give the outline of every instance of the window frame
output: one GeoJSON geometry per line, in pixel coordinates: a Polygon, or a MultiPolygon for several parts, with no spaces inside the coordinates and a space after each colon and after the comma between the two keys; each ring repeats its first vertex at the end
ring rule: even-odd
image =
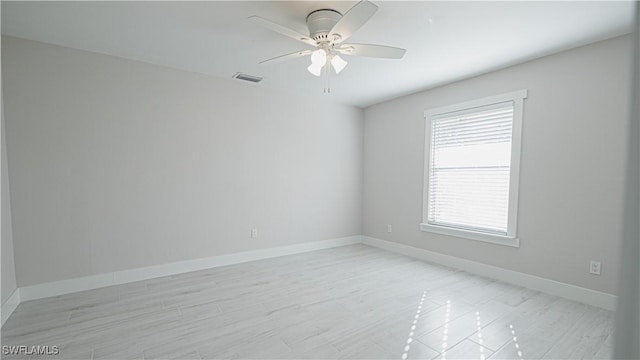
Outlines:
{"type": "Polygon", "coordinates": [[[502,94],[431,109],[424,111],[425,123],[425,135],[423,193],[423,215],[420,227],[421,231],[435,233],[513,247],[520,247],[520,241],[517,235],[517,227],[520,167],[522,135],[523,107],[528,94],[527,88],[502,94]],[[509,188],[508,215],[507,234],[503,235],[433,224],[428,223],[429,189],[429,184],[432,166],[431,161],[432,118],[442,116],[453,112],[468,111],[476,108],[510,101],[513,101],[513,117],[511,147],[509,188]]]}

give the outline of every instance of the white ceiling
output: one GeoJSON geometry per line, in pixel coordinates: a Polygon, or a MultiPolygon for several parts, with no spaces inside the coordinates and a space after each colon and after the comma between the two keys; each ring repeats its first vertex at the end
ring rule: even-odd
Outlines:
{"type": "Polygon", "coordinates": [[[348,42],[381,44],[407,48],[406,56],[400,60],[345,57],[349,64],[341,74],[331,78],[331,94],[323,95],[323,82],[306,71],[309,61],[307,57],[281,63],[258,65],[261,60],[307,48],[305,44],[259,27],[246,19],[252,15],[258,15],[305,33],[306,14],[321,8],[332,8],[344,14],[356,1],[298,1],[124,2],[2,2],[2,33],[8,35],[137,60],[227,78],[239,71],[266,78],[259,86],[315,96],[329,96],[339,102],[364,107],[388,99],[497,69],[559,51],[628,33],[632,27],[633,2],[596,1],[584,2],[567,1],[529,2],[512,1],[490,2],[373,1],[380,8],[372,19],[350,38],[348,42]]]}

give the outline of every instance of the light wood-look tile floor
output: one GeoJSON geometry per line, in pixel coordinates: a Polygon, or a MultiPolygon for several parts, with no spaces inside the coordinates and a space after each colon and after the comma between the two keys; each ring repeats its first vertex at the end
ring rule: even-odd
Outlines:
{"type": "Polygon", "coordinates": [[[362,245],[353,245],[223,267],[21,303],[2,329],[2,345],[56,345],[61,350],[57,356],[31,356],[32,359],[231,359],[235,358],[272,359],[469,359],[608,358],[612,344],[612,312],[432,264],[362,245]]]}

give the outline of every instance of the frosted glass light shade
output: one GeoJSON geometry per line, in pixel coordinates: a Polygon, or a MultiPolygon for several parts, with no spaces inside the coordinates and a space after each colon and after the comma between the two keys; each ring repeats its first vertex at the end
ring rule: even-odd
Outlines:
{"type": "Polygon", "coordinates": [[[316,76],[320,76],[322,71],[323,65],[317,66],[319,65],[313,64],[311,64],[307,69],[310,73],[316,76]]]}
{"type": "Polygon", "coordinates": [[[324,49],[318,49],[311,54],[311,65],[307,69],[310,73],[316,76],[321,76],[322,69],[327,61],[327,55],[324,49]]]}
{"type": "Polygon", "coordinates": [[[331,64],[335,70],[336,74],[338,74],[345,68],[348,63],[348,62],[344,60],[340,57],[338,55],[334,55],[332,59],[331,60],[331,64]]]}
{"type": "Polygon", "coordinates": [[[327,60],[327,55],[324,49],[318,49],[311,54],[311,61],[313,65],[317,65],[321,67],[325,65],[327,60]]]}

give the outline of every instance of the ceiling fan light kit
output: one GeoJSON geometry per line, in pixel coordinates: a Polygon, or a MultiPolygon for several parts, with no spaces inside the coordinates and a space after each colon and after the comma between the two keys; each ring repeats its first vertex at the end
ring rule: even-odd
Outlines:
{"type": "Polygon", "coordinates": [[[322,9],[311,12],[306,19],[306,24],[310,35],[306,35],[258,16],[252,16],[248,18],[255,23],[274,31],[314,47],[317,50],[303,50],[293,53],[279,56],[260,62],[264,63],[272,63],[310,55],[311,64],[306,69],[315,76],[322,76],[323,68],[326,78],[325,93],[329,92],[328,78],[332,67],[337,75],[345,68],[348,63],[338,55],[359,56],[392,59],[401,59],[407,50],[390,46],[367,44],[343,44],[351,35],[366,23],[377,11],[378,7],[369,1],[362,0],[343,15],[339,12],[331,9],[322,9]]]}
{"type": "Polygon", "coordinates": [[[343,59],[339,55],[330,53],[323,49],[318,49],[311,54],[311,65],[307,69],[310,73],[316,76],[321,76],[322,69],[326,64],[328,59],[334,71],[338,74],[345,68],[348,63],[343,59]]]}

